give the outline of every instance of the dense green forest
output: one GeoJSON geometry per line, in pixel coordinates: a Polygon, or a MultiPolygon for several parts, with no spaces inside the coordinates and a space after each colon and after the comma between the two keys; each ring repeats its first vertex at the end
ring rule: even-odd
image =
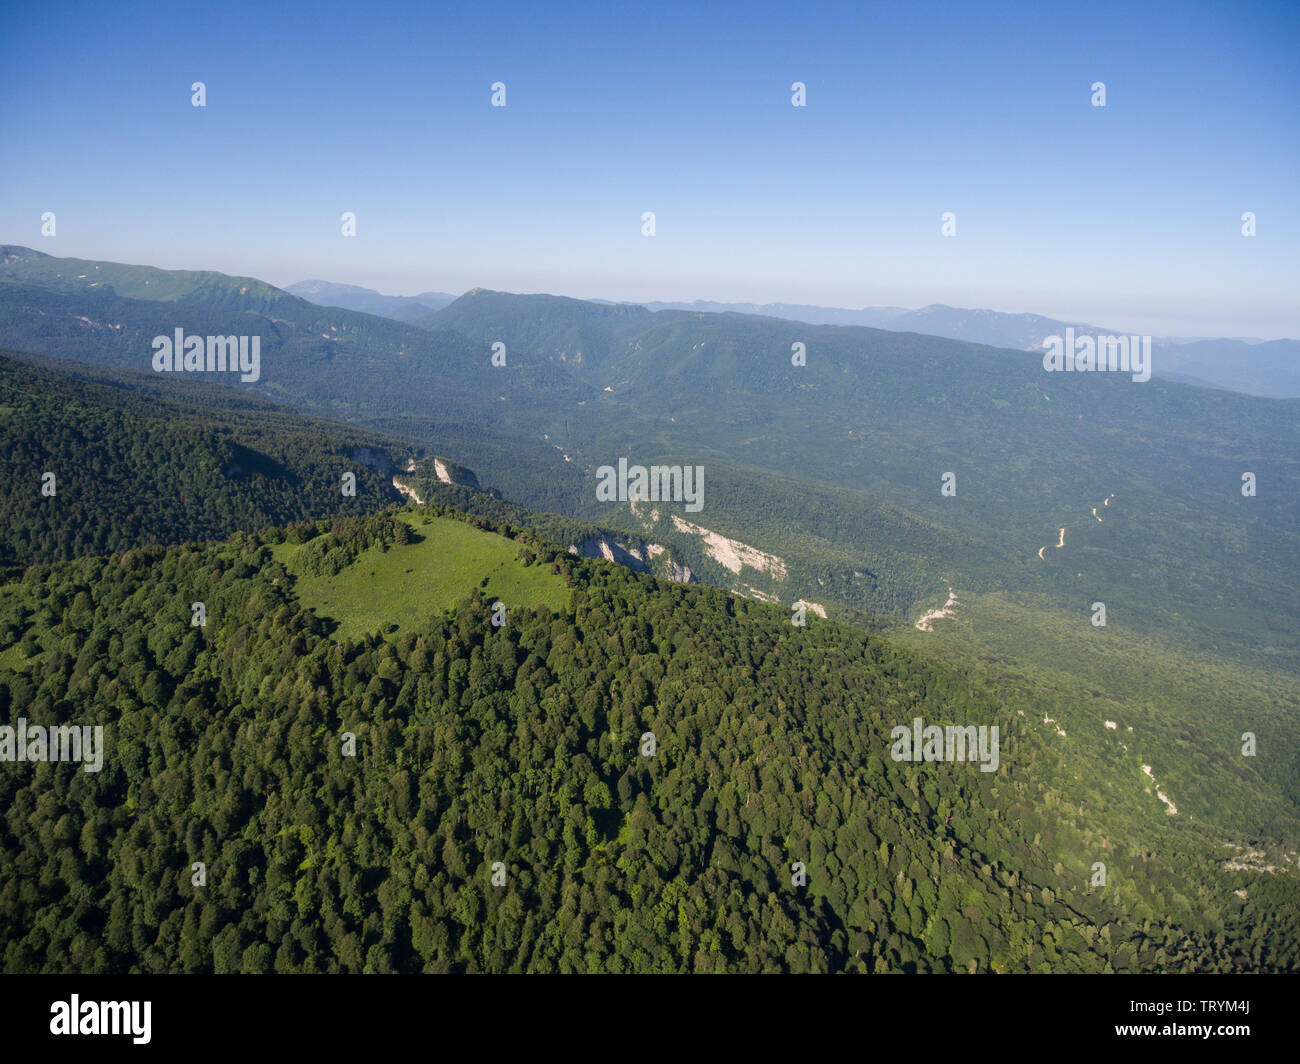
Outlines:
{"type": "Polygon", "coordinates": [[[205,383],[167,399],[137,391],[138,375],[98,376],[66,373],[69,365],[0,353],[0,481],[6,501],[0,524],[0,565],[111,552],[152,542],[171,543],[223,537],[234,530],[265,527],[318,516],[367,513],[401,496],[392,484],[386,448],[395,442],[339,425],[311,421],[261,401],[214,404],[223,394],[205,383]],[[343,495],[342,476],[350,471],[355,477],[355,495],[343,495]],[[46,472],[53,473],[52,494],[43,493],[46,472]]]}
{"type": "MultiPolygon", "coordinates": [[[[1089,807],[1009,700],[855,627],[817,619],[799,629],[784,610],[574,557],[525,531],[466,517],[518,542],[518,565],[548,567],[572,585],[567,609],[517,608],[500,628],[475,588],[417,631],[340,640],[295,598],[293,575],[273,558],[282,530],[201,547],[141,547],[115,555],[33,567],[0,594],[0,714],[40,724],[102,723],[109,752],[98,774],[74,764],[8,765],[0,778],[0,934],[6,971],[1172,971],[1293,970],[1300,958],[1300,919],[1291,876],[1225,872],[1224,833],[1162,822],[1135,793],[1103,809],[1089,807]],[[987,775],[971,764],[901,764],[888,757],[890,727],[913,718],[1001,726],[1001,770],[987,775]],[[1092,886],[1093,861],[1107,862],[1107,885],[1092,886]],[[207,624],[191,625],[193,601],[206,602],[207,624]]],[[[382,515],[329,532],[337,546],[404,548],[391,517],[382,515]]]]}

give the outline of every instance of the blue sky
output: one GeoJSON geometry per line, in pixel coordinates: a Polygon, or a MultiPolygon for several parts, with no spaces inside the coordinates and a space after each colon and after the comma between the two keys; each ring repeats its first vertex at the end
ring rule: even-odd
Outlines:
{"type": "Polygon", "coordinates": [[[59,254],[253,275],[278,284],[319,277],[401,294],[482,287],[617,299],[784,301],[840,306],[949,304],[1035,312],[1157,334],[1300,336],[1300,59],[1300,4],[1168,4],[699,4],[78,4],[53,1],[0,12],[0,132],[8,149],[0,176],[0,240],[59,254]],[[40,214],[56,211],[57,237],[41,238],[40,214]],[[808,107],[791,107],[791,82],[806,82],[808,107]],[[340,236],[341,212],[356,212],[357,237],[340,236]],[[492,82],[506,83],[507,107],[490,107],[492,82]],[[1107,107],[1090,106],[1092,82],[1106,82],[1107,107]],[[190,85],[206,83],[207,107],[192,108],[190,85]],[[1256,213],[1258,236],[1240,235],[1243,211],[1256,213]],[[956,213],[957,236],[940,236],[942,212],[956,213]],[[641,236],[642,211],[656,212],[657,235],[641,236]]]}

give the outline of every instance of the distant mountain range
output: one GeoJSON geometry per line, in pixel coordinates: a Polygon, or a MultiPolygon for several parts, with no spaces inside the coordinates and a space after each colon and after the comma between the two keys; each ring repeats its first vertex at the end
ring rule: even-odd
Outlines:
{"type": "Polygon", "coordinates": [[[1043,340],[1068,326],[1073,326],[1078,333],[1106,331],[1082,323],[1062,322],[1036,314],[1014,314],[982,309],[967,309],[935,304],[916,310],[897,307],[868,307],[852,309],[781,303],[755,304],[696,301],[691,303],[653,302],[641,304],[652,310],[674,309],[719,313],[739,313],[773,317],[816,324],[864,326],[902,332],[914,332],[1008,348],[1031,349],[1041,347],[1043,340]]]}
{"type": "MultiPolygon", "coordinates": [[[[653,311],[667,310],[754,315],[819,325],[860,326],[896,332],[909,332],[1017,350],[1040,350],[1045,340],[1072,327],[1077,335],[1116,335],[1133,331],[1060,320],[1032,313],[1011,313],[934,304],[918,309],[895,307],[838,308],[788,303],[731,303],[708,301],[619,303],[603,300],[585,301],[601,306],[641,306],[653,311]]],[[[1255,338],[1154,337],[1153,342],[1153,376],[1274,399],[1300,397],[1300,340],[1284,339],[1266,342],[1255,338]]],[[[457,299],[450,294],[429,292],[412,297],[389,296],[358,286],[315,280],[288,285],[285,290],[316,304],[354,310],[418,324],[434,321],[434,315],[457,299]]]]}
{"type": "Polygon", "coordinates": [[[1032,592],[1069,609],[1079,587],[1140,623],[1257,658],[1288,657],[1300,622],[1293,586],[1300,474],[1294,404],[1112,373],[1047,373],[1034,352],[860,326],[815,325],[752,315],[709,313],[475,290],[413,324],[311,303],[254,279],[47,256],[0,247],[0,348],[148,371],[158,334],[260,336],[261,379],[250,385],[220,374],[227,387],[410,442],[465,466],[511,502],[626,531],[673,549],[698,580],[785,602],[801,597],[834,608],[903,618],[942,601],[947,588],[1032,592]],[[620,458],[706,466],[706,510],[699,516],[596,499],[595,470],[620,458]],[[1243,470],[1267,487],[1243,509],[1240,483],[1243,470]],[[938,479],[950,471],[962,485],[956,497],[941,496],[938,479]],[[794,343],[806,344],[807,365],[790,363],[794,343]],[[504,343],[506,365],[493,366],[491,351],[504,343]],[[1067,527],[1068,551],[1057,547],[1061,525],[1067,527]]]}
{"type": "Polygon", "coordinates": [[[1260,397],[1283,398],[1300,398],[1300,341],[1289,339],[1258,341],[1222,338],[1218,339],[1156,341],[1153,345],[1153,373],[1174,380],[1211,387],[1222,388],[1260,397]]]}
{"type": "Polygon", "coordinates": [[[284,290],[318,305],[343,308],[387,317],[400,321],[410,321],[430,314],[450,304],[456,297],[448,293],[426,292],[413,297],[389,296],[368,288],[319,280],[306,280],[287,286],[284,290]]]}
{"type": "MultiPolygon", "coordinates": [[[[911,332],[1021,350],[1041,350],[1045,339],[1072,327],[1077,335],[1119,335],[1134,331],[1063,321],[1031,313],[1016,314],[935,304],[916,310],[894,307],[865,307],[857,310],[781,303],[757,304],[696,301],[691,303],[654,302],[640,304],[652,310],[672,309],[761,315],[816,324],[857,325],[903,332],[911,332]]],[[[1154,337],[1153,342],[1153,376],[1264,397],[1300,398],[1300,340],[1284,339],[1266,342],[1255,338],[1214,338],[1154,337]]]]}

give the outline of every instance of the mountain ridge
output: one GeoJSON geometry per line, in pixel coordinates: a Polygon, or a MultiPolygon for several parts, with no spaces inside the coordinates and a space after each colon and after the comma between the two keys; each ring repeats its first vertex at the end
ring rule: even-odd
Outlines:
{"type": "MultiPolygon", "coordinates": [[[[741,315],[671,311],[473,290],[420,326],[314,305],[283,292],[274,310],[244,309],[249,295],[223,281],[171,302],[126,299],[104,289],[48,284],[67,264],[39,259],[38,284],[25,282],[21,263],[0,268],[0,344],[142,368],[150,364],[149,338],[182,322],[190,333],[264,332],[263,379],[250,392],[433,448],[518,504],[602,525],[617,515],[594,497],[595,471],[619,459],[707,466],[709,511],[691,524],[784,558],[803,558],[783,588],[727,570],[708,558],[703,533],[681,546],[696,576],[782,598],[826,602],[827,588],[838,586],[843,608],[906,615],[946,587],[1050,593],[1064,606],[1083,588],[1149,627],[1170,626],[1207,648],[1226,640],[1240,653],[1294,661],[1300,618],[1293,586],[1299,480],[1296,401],[1263,399],[1114,374],[1048,374],[1036,354],[887,330],[803,324],[741,315]],[[1242,501],[1243,469],[1269,489],[1242,501]],[[940,478],[951,471],[962,486],[952,499],[940,494],[940,478]],[[845,573],[883,571],[892,584],[847,578],[845,573]],[[1070,530],[1065,549],[1043,553],[1064,525],[1070,530]],[[944,528],[947,546],[939,550],[926,525],[944,528]],[[807,364],[792,364],[791,349],[802,342],[807,364]],[[505,344],[505,365],[492,364],[497,343],[505,344]],[[1113,494],[1114,507],[1093,514],[1113,494]]],[[[611,523],[639,528],[627,513],[611,523]]]]}

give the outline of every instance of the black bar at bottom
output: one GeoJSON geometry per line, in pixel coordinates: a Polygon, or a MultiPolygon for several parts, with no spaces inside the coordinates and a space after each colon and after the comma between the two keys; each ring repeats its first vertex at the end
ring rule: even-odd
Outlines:
{"type": "Polygon", "coordinates": [[[375,1052],[413,1042],[441,1051],[477,1042],[493,1058],[506,1051],[594,1047],[591,1038],[611,1039],[604,1045],[680,1051],[704,1041],[733,1049],[751,1042],[770,1051],[779,1044],[813,1053],[846,1036],[859,1046],[909,1044],[1021,1049],[1118,1047],[1127,1042],[1143,1053],[1152,1043],[1181,1053],[1197,1045],[1218,1053],[1285,1046],[1294,1024],[1296,982],[1281,976],[696,976],[68,976],[0,976],[5,1018],[0,1030],[3,1051],[35,1049],[77,1056],[116,1045],[129,1052],[322,1050],[334,1056],[351,1051],[375,1052]]]}

